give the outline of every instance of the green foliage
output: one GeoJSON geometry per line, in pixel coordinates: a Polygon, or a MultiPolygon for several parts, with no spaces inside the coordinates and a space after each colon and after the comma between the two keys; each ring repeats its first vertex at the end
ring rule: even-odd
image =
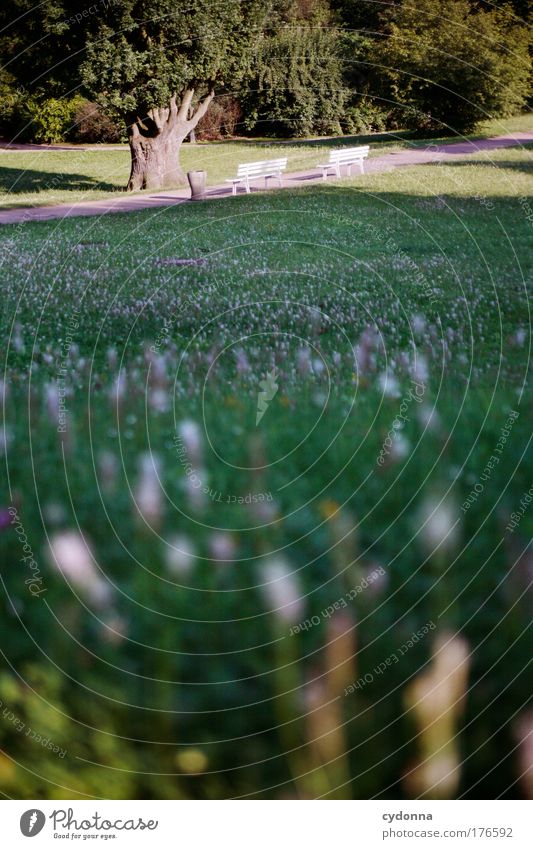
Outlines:
{"type": "Polygon", "coordinates": [[[315,28],[308,26],[288,26],[271,35],[265,35],[256,46],[254,62],[247,80],[245,93],[242,98],[246,128],[262,134],[299,136],[340,133],[344,107],[349,93],[343,79],[339,34],[336,30],[315,28]]]}
{"type": "Polygon", "coordinates": [[[75,133],[75,116],[86,101],[80,95],[69,99],[48,98],[40,103],[30,99],[25,102],[24,109],[31,125],[31,134],[37,143],[59,143],[75,133]]]}
{"type": "Polygon", "coordinates": [[[466,0],[423,0],[415,5],[409,2],[400,2],[383,16],[384,37],[377,42],[372,58],[377,67],[374,77],[374,86],[383,89],[395,103],[407,108],[411,124],[420,128],[440,130],[444,127],[463,132],[473,129],[477,123],[490,117],[511,115],[524,106],[530,89],[531,63],[529,52],[529,35],[526,28],[516,24],[514,17],[506,8],[485,12],[474,7],[466,0]]]}
{"type": "Polygon", "coordinates": [[[250,27],[249,12],[265,4],[235,0],[191,0],[184,12],[171,0],[157,0],[150,4],[150,16],[146,17],[146,4],[137,0],[127,0],[106,8],[96,33],[88,38],[86,56],[81,72],[84,85],[98,103],[115,116],[130,121],[143,116],[152,108],[167,105],[174,94],[179,94],[187,86],[203,89],[224,83],[237,73],[242,64],[244,55],[253,42],[253,31],[250,27]]]}
{"type": "Polygon", "coordinates": [[[346,134],[361,134],[378,133],[387,129],[388,123],[388,113],[382,108],[374,104],[369,100],[365,98],[359,98],[355,105],[349,106],[345,111],[343,121],[343,129],[346,134]]]}

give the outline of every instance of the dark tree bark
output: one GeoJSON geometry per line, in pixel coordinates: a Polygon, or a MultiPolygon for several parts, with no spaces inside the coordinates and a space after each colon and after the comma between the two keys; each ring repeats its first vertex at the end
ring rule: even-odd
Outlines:
{"type": "Polygon", "coordinates": [[[182,142],[194,129],[199,121],[205,114],[214,95],[213,90],[201,101],[195,111],[190,110],[194,92],[192,88],[185,91],[179,105],[174,95],[168,107],[151,109],[145,119],[136,118],[128,125],[128,137],[131,154],[131,172],[127,187],[130,192],[144,189],[153,190],[171,188],[184,184],[185,176],[180,166],[179,155],[182,142]]]}

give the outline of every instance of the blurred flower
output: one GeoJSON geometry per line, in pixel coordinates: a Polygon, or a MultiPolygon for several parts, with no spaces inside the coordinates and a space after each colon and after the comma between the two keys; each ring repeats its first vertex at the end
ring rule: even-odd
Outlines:
{"type": "Polygon", "coordinates": [[[468,686],[468,676],[470,660],[470,651],[467,641],[457,634],[445,633],[436,640],[433,650],[431,662],[426,670],[415,678],[406,690],[405,701],[407,709],[412,711],[418,728],[420,756],[418,764],[405,776],[409,794],[431,798],[454,798],[459,785],[461,760],[458,742],[458,727],[468,686]]]}
{"type": "Polygon", "coordinates": [[[107,363],[109,367],[110,371],[115,371],[118,363],[118,357],[116,349],[113,346],[107,349],[106,355],[107,363]]]}
{"type": "Polygon", "coordinates": [[[515,738],[518,742],[518,771],[522,785],[525,797],[528,799],[533,799],[533,711],[529,711],[520,717],[516,723],[514,728],[515,738]]]}
{"type": "Polygon", "coordinates": [[[328,696],[333,699],[341,695],[345,687],[356,679],[355,660],[357,651],[356,642],[356,631],[355,620],[347,611],[336,611],[327,623],[326,628],[325,662],[326,668],[328,696]]]}
{"type": "Polygon", "coordinates": [[[425,386],[427,385],[429,378],[429,369],[427,359],[422,355],[417,355],[413,364],[411,371],[411,375],[416,382],[425,386]]]}
{"type": "Polygon", "coordinates": [[[399,383],[396,377],[388,372],[385,372],[380,375],[378,380],[380,388],[384,396],[390,398],[400,398],[401,395],[399,383]]]}
{"type": "Polygon", "coordinates": [[[219,532],[215,532],[210,536],[209,543],[209,548],[212,558],[216,561],[220,561],[224,562],[233,561],[236,553],[236,545],[234,539],[229,533],[219,532]]]}
{"type": "Polygon", "coordinates": [[[0,508],[0,530],[3,530],[7,528],[11,525],[11,514],[7,508],[0,508]]]}
{"type": "Polygon", "coordinates": [[[115,611],[111,611],[108,615],[104,616],[102,620],[102,626],[100,630],[102,640],[111,645],[118,645],[126,639],[128,629],[126,620],[115,611]]]}
{"type": "Polygon", "coordinates": [[[170,399],[167,390],[160,387],[155,387],[149,391],[148,398],[148,403],[151,409],[157,412],[167,412],[170,407],[170,399]]]}
{"type": "Polygon", "coordinates": [[[265,559],[262,565],[262,578],[264,582],[263,591],[274,615],[283,623],[289,625],[295,624],[303,617],[304,605],[298,580],[283,556],[279,555],[271,555],[265,559]]]}
{"type": "Polygon", "coordinates": [[[204,773],[208,768],[209,763],[207,755],[201,750],[197,748],[188,748],[176,753],[175,760],[176,765],[181,772],[190,775],[204,773]]]}
{"type": "Polygon", "coordinates": [[[437,409],[426,404],[422,404],[418,407],[417,414],[420,423],[424,428],[437,433],[440,429],[441,420],[437,409]]]}
{"type": "Polygon", "coordinates": [[[171,537],[166,543],[164,557],[165,565],[169,573],[181,578],[187,576],[191,571],[194,565],[196,556],[196,550],[194,545],[190,538],[183,534],[178,534],[171,537]]]}
{"type": "Polygon", "coordinates": [[[202,465],[202,440],[200,428],[193,420],[183,420],[178,427],[178,434],[188,454],[189,458],[195,465],[202,465]]]}
{"type": "Polygon", "coordinates": [[[237,373],[241,375],[250,371],[250,365],[247,356],[245,352],[241,347],[235,351],[236,361],[237,373]]]}
{"type": "Polygon", "coordinates": [[[60,571],[64,578],[91,601],[94,605],[101,606],[109,603],[113,592],[108,582],[102,578],[100,571],[96,568],[94,556],[86,540],[76,531],[65,531],[56,533],[50,537],[48,553],[48,558],[52,566],[60,571]]]}
{"type": "Polygon", "coordinates": [[[414,314],[411,319],[412,328],[416,334],[421,335],[425,332],[427,325],[426,319],[422,315],[418,314],[414,314]]]}
{"type": "Polygon", "coordinates": [[[101,451],[98,456],[98,472],[101,486],[105,491],[110,492],[114,490],[117,482],[118,468],[118,464],[117,459],[113,453],[109,451],[101,451]]]}
{"type": "Polygon", "coordinates": [[[135,495],[135,500],[139,512],[149,526],[157,528],[161,524],[162,514],[162,491],[159,477],[160,461],[156,455],[144,452],[139,459],[139,475],[135,495]]]}
{"type": "Polygon", "coordinates": [[[389,456],[392,461],[400,461],[409,455],[411,450],[411,446],[408,439],[400,433],[396,431],[392,440],[392,444],[390,449],[389,456]]]}
{"type": "Polygon", "coordinates": [[[306,376],[310,374],[311,370],[311,362],[310,351],[308,347],[300,347],[297,352],[297,367],[298,371],[301,376],[306,376]]]}
{"type": "Polygon", "coordinates": [[[458,540],[458,514],[450,497],[440,497],[436,494],[425,498],[423,503],[420,518],[420,537],[423,545],[430,554],[435,553],[440,550],[445,551],[454,550],[458,540]]]}
{"type": "Polygon", "coordinates": [[[113,407],[116,406],[120,406],[123,402],[126,395],[127,387],[127,374],[125,369],[122,367],[116,377],[113,385],[109,392],[109,400],[113,407]]]}
{"type": "Polygon", "coordinates": [[[60,503],[51,501],[43,506],[43,516],[46,522],[52,525],[60,525],[66,520],[67,516],[65,509],[60,503]]]}
{"type": "Polygon", "coordinates": [[[46,407],[49,421],[55,425],[58,425],[59,411],[59,396],[57,386],[55,383],[50,383],[45,385],[45,391],[46,407]]]}

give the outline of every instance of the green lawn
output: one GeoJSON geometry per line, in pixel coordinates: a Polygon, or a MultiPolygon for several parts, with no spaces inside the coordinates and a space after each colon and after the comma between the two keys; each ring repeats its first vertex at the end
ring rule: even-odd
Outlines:
{"type": "MultiPolygon", "coordinates": [[[[118,215],[3,226],[0,230],[3,282],[0,328],[8,393],[5,405],[5,468],[0,505],[16,509],[43,579],[44,596],[30,597],[19,539],[9,525],[0,531],[1,576],[7,593],[0,605],[6,667],[0,678],[1,702],[68,752],[64,760],[25,742],[12,723],[0,723],[0,746],[14,761],[0,764],[2,792],[17,798],[352,797],[408,798],[418,794],[404,777],[424,751],[413,712],[406,709],[410,683],[431,659],[432,636],[422,638],[394,666],[385,663],[429,621],[441,637],[459,630],[471,655],[464,715],[456,718],[452,756],[462,760],[455,794],[477,799],[519,796],[516,725],[530,692],[530,579],[533,506],[511,531],[507,526],[532,482],[530,331],[533,215],[525,200],[533,186],[530,152],[514,149],[470,157],[452,165],[422,166],[304,188],[118,215]],[[49,561],[46,537],[80,530],[89,541],[101,573],[71,568],[72,589],[49,561]],[[331,618],[325,612],[379,566],[383,579],[356,595],[331,618]],[[277,387],[259,424],[255,423],[261,384],[273,370],[277,387]],[[269,594],[264,587],[285,569],[293,574],[269,594]],[[445,500],[429,530],[424,521],[439,499],[445,500]],[[179,443],[180,425],[193,421],[196,431],[179,443]],[[315,616],[316,624],[291,635],[291,627],[315,616]],[[18,669],[35,690],[21,686],[10,667],[18,669]],[[65,391],[63,413],[58,404],[59,386],[65,391]]],[[[229,168],[236,147],[220,145],[219,167],[229,168]]]]}
{"type": "MultiPolygon", "coordinates": [[[[46,205],[102,198],[123,189],[129,176],[129,151],[95,146],[86,150],[0,151],[0,207],[46,205]]],[[[288,171],[295,171],[314,168],[319,161],[323,161],[329,150],[342,144],[367,143],[371,145],[371,156],[405,147],[426,145],[429,141],[410,137],[408,133],[399,132],[371,136],[349,137],[312,141],[271,142],[236,141],[183,147],[182,160],[184,170],[205,168],[208,173],[208,182],[212,185],[234,176],[239,162],[283,155],[289,158],[288,171]]],[[[519,117],[488,122],[475,136],[480,138],[533,128],[533,115],[524,115],[519,117]]],[[[458,141],[457,137],[433,140],[442,143],[458,141]]]]}

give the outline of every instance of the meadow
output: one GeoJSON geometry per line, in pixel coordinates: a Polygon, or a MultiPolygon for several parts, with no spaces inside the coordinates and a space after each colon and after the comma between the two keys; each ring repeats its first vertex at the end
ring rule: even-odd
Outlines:
{"type": "MultiPolygon", "coordinates": [[[[532,151],[511,149],[468,157],[453,165],[422,166],[304,188],[121,215],[5,226],[0,230],[3,288],[1,311],[4,472],[0,497],[0,544],[5,668],[0,679],[0,789],[13,798],[379,798],[520,796],[520,755],[529,689],[533,508],[520,510],[533,479],[529,302],[533,277],[532,151]],[[454,734],[430,740],[420,730],[419,689],[438,668],[435,637],[449,666],[434,710],[444,705],[454,734]],[[260,391],[267,407],[256,424],[260,391]],[[42,738],[28,744],[28,727],[42,738]]],[[[115,186],[124,182],[118,152],[107,153],[97,176],[69,153],[49,154],[68,174],[115,186]]],[[[30,154],[8,153],[10,168],[21,168],[20,194],[9,194],[9,203],[26,201],[37,188],[25,182],[30,154]]],[[[240,147],[227,156],[207,153],[213,180],[233,171],[240,147]]],[[[65,190],[72,199],[100,190],[72,181],[65,190]]],[[[53,161],[42,152],[33,170],[45,173],[53,161]]]]}

